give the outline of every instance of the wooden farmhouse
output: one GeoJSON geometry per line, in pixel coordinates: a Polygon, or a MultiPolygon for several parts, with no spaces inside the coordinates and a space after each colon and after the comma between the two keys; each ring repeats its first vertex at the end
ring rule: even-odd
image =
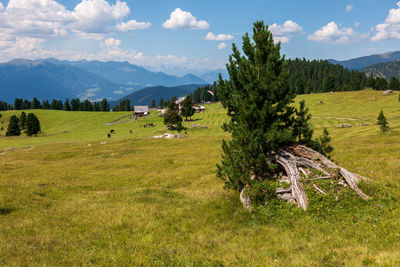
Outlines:
{"type": "Polygon", "coordinates": [[[149,108],[147,107],[149,106],[134,106],[134,111],[133,115],[136,117],[143,117],[148,115],[149,108]]]}
{"type": "MultiPolygon", "coordinates": [[[[195,109],[195,112],[198,113],[199,113],[205,110],[205,107],[200,105],[195,104],[197,103],[192,102],[193,109],[195,109]]],[[[186,97],[187,96],[183,96],[183,97],[178,98],[175,103],[178,105],[179,110],[180,110],[186,97]]]]}

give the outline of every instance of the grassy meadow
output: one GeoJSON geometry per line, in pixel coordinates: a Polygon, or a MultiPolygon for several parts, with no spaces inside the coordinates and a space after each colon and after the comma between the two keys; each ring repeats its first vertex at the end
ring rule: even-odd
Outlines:
{"type": "MultiPolygon", "coordinates": [[[[41,110],[32,111],[40,118],[43,133],[35,137],[4,137],[6,130],[0,131],[0,266],[7,266],[130,266],[134,265],[153,266],[344,266],[400,266],[400,104],[397,93],[387,96],[378,91],[366,90],[357,92],[341,92],[298,96],[297,100],[305,99],[311,113],[316,138],[327,126],[335,149],[332,158],[348,169],[370,178],[375,182],[359,185],[373,200],[365,201],[349,190],[344,190],[336,200],[332,195],[323,196],[307,188],[310,204],[306,212],[284,202],[271,202],[265,207],[248,212],[243,209],[237,193],[223,190],[223,182],[215,178],[216,165],[221,159],[221,139],[230,137],[219,128],[227,118],[221,104],[206,105],[206,112],[194,115],[195,122],[186,122],[187,132],[182,139],[152,139],[148,137],[166,132],[162,120],[154,111],[150,117],[126,123],[104,126],[104,124],[128,114],[128,112],[72,112],[41,110]],[[389,122],[390,130],[383,134],[375,124],[381,108],[389,122]],[[146,123],[158,123],[154,128],[139,127],[146,123]],[[203,124],[206,128],[190,128],[191,123],[203,124]],[[351,124],[352,128],[336,128],[341,123],[351,124]],[[107,139],[107,132],[112,128],[117,132],[107,139]],[[367,122],[370,126],[358,126],[367,122]]],[[[1,112],[0,125],[6,128],[8,117],[21,111],[1,112]]]]}

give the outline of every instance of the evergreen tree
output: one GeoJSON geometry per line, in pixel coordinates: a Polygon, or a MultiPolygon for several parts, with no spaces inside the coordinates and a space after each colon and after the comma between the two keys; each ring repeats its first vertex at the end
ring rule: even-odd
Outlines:
{"type": "Polygon", "coordinates": [[[387,90],[388,84],[387,80],[384,78],[377,78],[376,81],[375,86],[377,87],[374,89],[379,90],[387,90]]]}
{"type": "Polygon", "coordinates": [[[177,104],[176,103],[176,97],[173,96],[169,101],[168,103],[168,107],[165,113],[164,114],[164,123],[167,127],[168,129],[172,130],[176,130],[179,132],[183,129],[182,122],[182,118],[179,113],[179,109],[177,104]]]}
{"type": "Polygon", "coordinates": [[[24,112],[22,112],[19,119],[19,127],[22,131],[23,130],[25,129],[27,124],[27,120],[26,113],[24,112]]]}
{"type": "Polygon", "coordinates": [[[35,97],[34,97],[31,104],[31,109],[40,109],[41,107],[40,101],[35,97]]]}
{"type": "Polygon", "coordinates": [[[32,105],[30,101],[26,99],[23,101],[23,105],[22,109],[26,110],[31,108],[31,104],[32,105]]]}
{"type": "Polygon", "coordinates": [[[74,111],[79,111],[80,109],[80,101],[77,97],[76,99],[72,99],[71,102],[71,110],[74,111]]]}
{"type": "Polygon", "coordinates": [[[16,98],[14,101],[14,109],[17,110],[22,110],[23,108],[23,100],[19,98],[16,98]]]}
{"type": "Polygon", "coordinates": [[[383,130],[383,132],[388,130],[389,129],[388,122],[385,116],[384,115],[382,109],[377,119],[378,120],[377,125],[379,125],[381,130],[382,132],[383,130]]]}
{"type": "Polygon", "coordinates": [[[110,107],[106,99],[102,99],[100,106],[100,110],[103,111],[109,111],[110,109],[110,107]]]}
{"type": "Polygon", "coordinates": [[[300,106],[299,110],[296,110],[296,117],[293,119],[295,120],[294,125],[294,134],[297,138],[297,142],[301,144],[306,144],[306,145],[310,143],[313,133],[313,131],[310,124],[309,125],[309,121],[311,118],[311,114],[309,114],[309,110],[305,105],[305,101],[303,100],[301,101],[300,102],[300,106]]]}
{"type": "Polygon", "coordinates": [[[26,132],[28,136],[31,136],[37,134],[41,131],[40,123],[38,119],[34,113],[30,113],[27,115],[26,126],[26,132]]]}
{"type": "Polygon", "coordinates": [[[69,99],[67,98],[64,103],[64,111],[71,111],[71,106],[69,102],[69,99]]]}
{"type": "Polygon", "coordinates": [[[156,106],[155,101],[156,100],[152,99],[151,108],[155,108],[156,106]]]}
{"type": "Polygon", "coordinates": [[[41,108],[44,109],[50,109],[51,107],[48,100],[43,100],[42,103],[41,108]]]}
{"type": "Polygon", "coordinates": [[[19,136],[21,133],[19,126],[19,120],[16,115],[12,115],[9,122],[6,134],[6,136],[19,136]]]}
{"type": "Polygon", "coordinates": [[[399,80],[395,77],[393,76],[390,80],[388,86],[389,89],[395,91],[400,90],[400,84],[399,80]]]}
{"type": "Polygon", "coordinates": [[[367,80],[366,83],[366,87],[372,88],[374,89],[376,88],[375,83],[376,81],[374,77],[370,76],[367,80]]]}
{"type": "Polygon", "coordinates": [[[332,75],[328,75],[330,76],[325,77],[323,85],[324,85],[324,90],[325,92],[334,91],[335,89],[335,77],[332,75]]]}
{"type": "Polygon", "coordinates": [[[194,108],[193,107],[193,103],[191,95],[187,95],[183,102],[181,109],[181,114],[184,118],[185,116],[185,121],[189,120],[186,118],[193,116],[193,115],[195,112],[194,108]]]}
{"type": "Polygon", "coordinates": [[[160,98],[159,107],[162,108],[163,108],[165,104],[164,105],[164,101],[163,98],[160,98]]]}
{"type": "Polygon", "coordinates": [[[328,143],[331,141],[331,137],[329,135],[327,128],[324,128],[322,136],[320,136],[317,140],[318,145],[318,149],[317,150],[322,154],[329,157],[328,154],[330,154],[333,150],[334,148],[328,143]]]}
{"type": "Polygon", "coordinates": [[[243,38],[243,56],[233,43],[233,52],[230,56],[227,68],[230,77],[230,81],[224,81],[220,75],[218,86],[218,94],[222,104],[227,109],[230,120],[221,127],[232,135],[232,141],[223,141],[222,147],[224,152],[222,162],[218,167],[217,176],[225,181],[225,186],[239,191],[247,184],[251,186],[257,179],[250,179],[251,175],[264,179],[274,179],[276,171],[274,152],[283,146],[293,143],[295,139],[293,132],[293,123],[291,118],[295,111],[290,105],[293,101],[294,95],[284,84],[287,73],[284,57],[280,56],[280,43],[275,44],[271,33],[262,21],[254,23],[252,42],[247,32],[243,38]]]}

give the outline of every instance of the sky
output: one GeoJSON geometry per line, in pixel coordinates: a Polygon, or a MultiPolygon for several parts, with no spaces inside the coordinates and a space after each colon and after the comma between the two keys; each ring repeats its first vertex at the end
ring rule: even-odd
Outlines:
{"type": "Polygon", "coordinates": [[[38,59],[51,57],[68,60],[106,60],[125,61],[154,70],[160,70],[176,74],[191,70],[198,71],[224,68],[234,42],[240,47],[243,34],[252,31],[252,25],[255,21],[262,20],[268,24],[276,42],[281,41],[281,52],[288,58],[327,59],[343,60],[368,55],[400,50],[400,1],[380,0],[336,0],[332,1],[322,0],[212,0],[192,1],[184,0],[30,0],[0,0],[0,63],[16,58],[38,59]]]}

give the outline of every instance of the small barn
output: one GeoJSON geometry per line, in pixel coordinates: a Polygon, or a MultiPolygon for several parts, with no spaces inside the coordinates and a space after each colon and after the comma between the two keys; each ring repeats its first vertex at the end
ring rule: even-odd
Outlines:
{"type": "Polygon", "coordinates": [[[148,115],[149,108],[147,107],[149,106],[134,106],[134,111],[133,115],[136,117],[143,117],[148,115]]]}

